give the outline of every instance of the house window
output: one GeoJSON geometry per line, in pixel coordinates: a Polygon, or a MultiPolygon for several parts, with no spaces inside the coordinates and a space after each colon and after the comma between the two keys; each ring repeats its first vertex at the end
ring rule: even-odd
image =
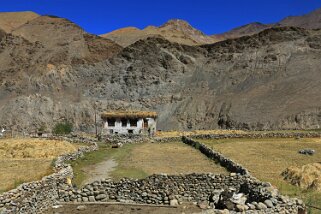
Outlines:
{"type": "Polygon", "coordinates": [[[136,119],[131,119],[130,122],[130,126],[133,127],[137,127],[137,124],[138,120],[136,119]]]}
{"type": "Polygon", "coordinates": [[[115,126],[115,121],[117,120],[113,119],[108,119],[108,126],[113,127],[115,126]]]}
{"type": "Polygon", "coordinates": [[[133,134],[133,130],[128,130],[129,135],[130,134],[133,134]]]}
{"type": "Polygon", "coordinates": [[[122,123],[122,127],[127,127],[127,119],[122,119],[121,122],[122,123]]]}

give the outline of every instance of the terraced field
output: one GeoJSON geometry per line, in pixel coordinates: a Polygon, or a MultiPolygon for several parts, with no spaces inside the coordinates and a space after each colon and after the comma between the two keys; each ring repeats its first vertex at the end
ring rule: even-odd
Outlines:
{"type": "Polygon", "coordinates": [[[52,161],[61,154],[73,152],[73,151],[77,150],[78,146],[67,142],[61,141],[48,140],[40,139],[0,139],[0,193],[13,188],[22,183],[36,180],[40,179],[44,176],[50,174],[52,171],[52,161]]]}

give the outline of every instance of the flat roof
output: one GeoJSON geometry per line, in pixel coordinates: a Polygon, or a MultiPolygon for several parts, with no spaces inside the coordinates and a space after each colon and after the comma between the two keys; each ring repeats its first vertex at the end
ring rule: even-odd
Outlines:
{"type": "Polygon", "coordinates": [[[101,118],[103,119],[107,119],[124,118],[132,119],[141,118],[157,118],[157,112],[147,111],[108,111],[110,112],[105,112],[101,114],[101,118]]]}

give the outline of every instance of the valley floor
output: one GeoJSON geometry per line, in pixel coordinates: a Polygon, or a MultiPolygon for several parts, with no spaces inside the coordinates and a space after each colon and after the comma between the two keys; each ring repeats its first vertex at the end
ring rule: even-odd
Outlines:
{"type": "Polygon", "coordinates": [[[74,183],[78,186],[82,186],[89,181],[96,180],[100,178],[108,178],[119,179],[124,177],[135,178],[143,178],[149,175],[162,173],[171,174],[178,174],[182,173],[186,174],[193,173],[228,173],[224,168],[208,159],[196,150],[180,142],[173,142],[169,143],[146,143],[125,145],[119,149],[111,148],[111,145],[102,144],[99,151],[87,154],[83,157],[71,163],[73,167],[75,175],[74,183]]]}

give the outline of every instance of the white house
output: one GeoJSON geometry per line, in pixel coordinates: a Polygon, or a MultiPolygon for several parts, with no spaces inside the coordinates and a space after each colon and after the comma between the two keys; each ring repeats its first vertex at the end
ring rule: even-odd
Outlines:
{"type": "Polygon", "coordinates": [[[6,130],[3,128],[2,129],[0,132],[0,138],[3,137],[4,134],[6,130]]]}
{"type": "Polygon", "coordinates": [[[103,128],[102,135],[108,135],[125,134],[148,135],[153,136],[156,132],[156,126],[157,114],[156,112],[140,111],[118,111],[114,112],[106,112],[101,115],[103,122],[103,128]]]}

